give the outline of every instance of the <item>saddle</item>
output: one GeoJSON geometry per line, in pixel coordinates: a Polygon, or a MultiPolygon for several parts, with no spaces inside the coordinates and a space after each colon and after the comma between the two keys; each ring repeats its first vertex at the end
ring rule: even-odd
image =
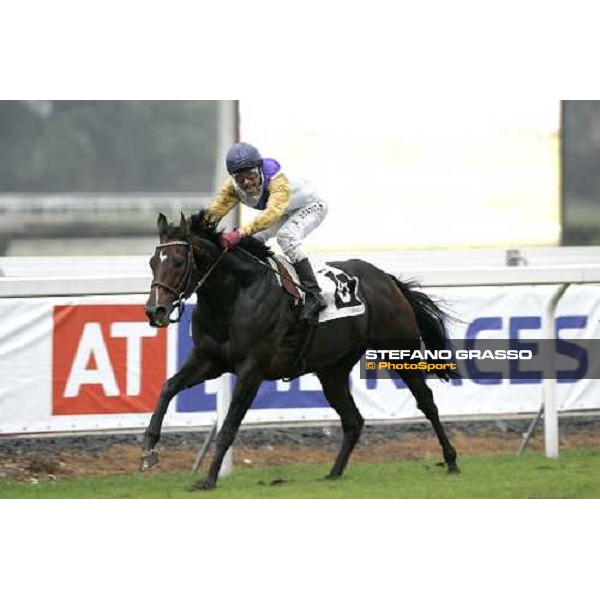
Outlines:
{"type": "MultiPolygon", "coordinates": [[[[358,278],[330,265],[312,265],[323,296],[328,306],[319,315],[319,322],[327,321],[340,318],[358,316],[364,314],[365,306],[360,293],[360,287],[358,278]]],[[[269,264],[276,271],[277,284],[296,301],[296,305],[304,302],[305,294],[297,285],[301,283],[293,266],[284,256],[277,255],[268,258],[269,264]]]]}

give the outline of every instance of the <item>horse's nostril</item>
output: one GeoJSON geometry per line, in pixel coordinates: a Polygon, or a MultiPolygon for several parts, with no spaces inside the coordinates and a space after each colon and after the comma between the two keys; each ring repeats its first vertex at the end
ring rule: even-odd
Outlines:
{"type": "Polygon", "coordinates": [[[154,316],[156,320],[160,321],[165,318],[166,312],[166,308],[162,306],[157,306],[154,311],[154,316]]]}

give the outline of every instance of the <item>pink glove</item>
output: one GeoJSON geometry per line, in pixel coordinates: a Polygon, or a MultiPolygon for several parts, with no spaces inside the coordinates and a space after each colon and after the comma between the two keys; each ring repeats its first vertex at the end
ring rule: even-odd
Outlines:
{"type": "Polygon", "coordinates": [[[228,249],[240,243],[241,239],[243,238],[243,234],[238,230],[233,231],[228,233],[223,233],[220,237],[220,244],[224,249],[228,249]]]}

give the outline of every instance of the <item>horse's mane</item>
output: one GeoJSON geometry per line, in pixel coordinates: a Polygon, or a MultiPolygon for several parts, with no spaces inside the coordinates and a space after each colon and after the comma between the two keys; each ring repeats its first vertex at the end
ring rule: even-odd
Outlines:
{"type": "MultiPolygon", "coordinates": [[[[190,223],[190,230],[192,234],[208,240],[219,246],[219,238],[221,231],[217,230],[219,222],[210,220],[207,218],[205,209],[201,209],[198,213],[191,216],[190,223]]],[[[239,245],[254,256],[264,261],[269,257],[274,255],[273,251],[265,244],[261,241],[251,236],[248,236],[243,238],[239,245]]]]}

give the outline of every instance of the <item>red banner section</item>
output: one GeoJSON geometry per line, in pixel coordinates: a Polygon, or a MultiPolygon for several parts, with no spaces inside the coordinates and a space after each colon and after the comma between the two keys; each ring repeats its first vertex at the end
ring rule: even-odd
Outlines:
{"type": "Polygon", "coordinates": [[[167,346],[166,329],[155,329],[148,326],[142,305],[88,305],[84,306],[55,306],[54,311],[53,336],[53,392],[52,415],[67,415],[137,413],[152,412],[166,378],[167,346]]]}

